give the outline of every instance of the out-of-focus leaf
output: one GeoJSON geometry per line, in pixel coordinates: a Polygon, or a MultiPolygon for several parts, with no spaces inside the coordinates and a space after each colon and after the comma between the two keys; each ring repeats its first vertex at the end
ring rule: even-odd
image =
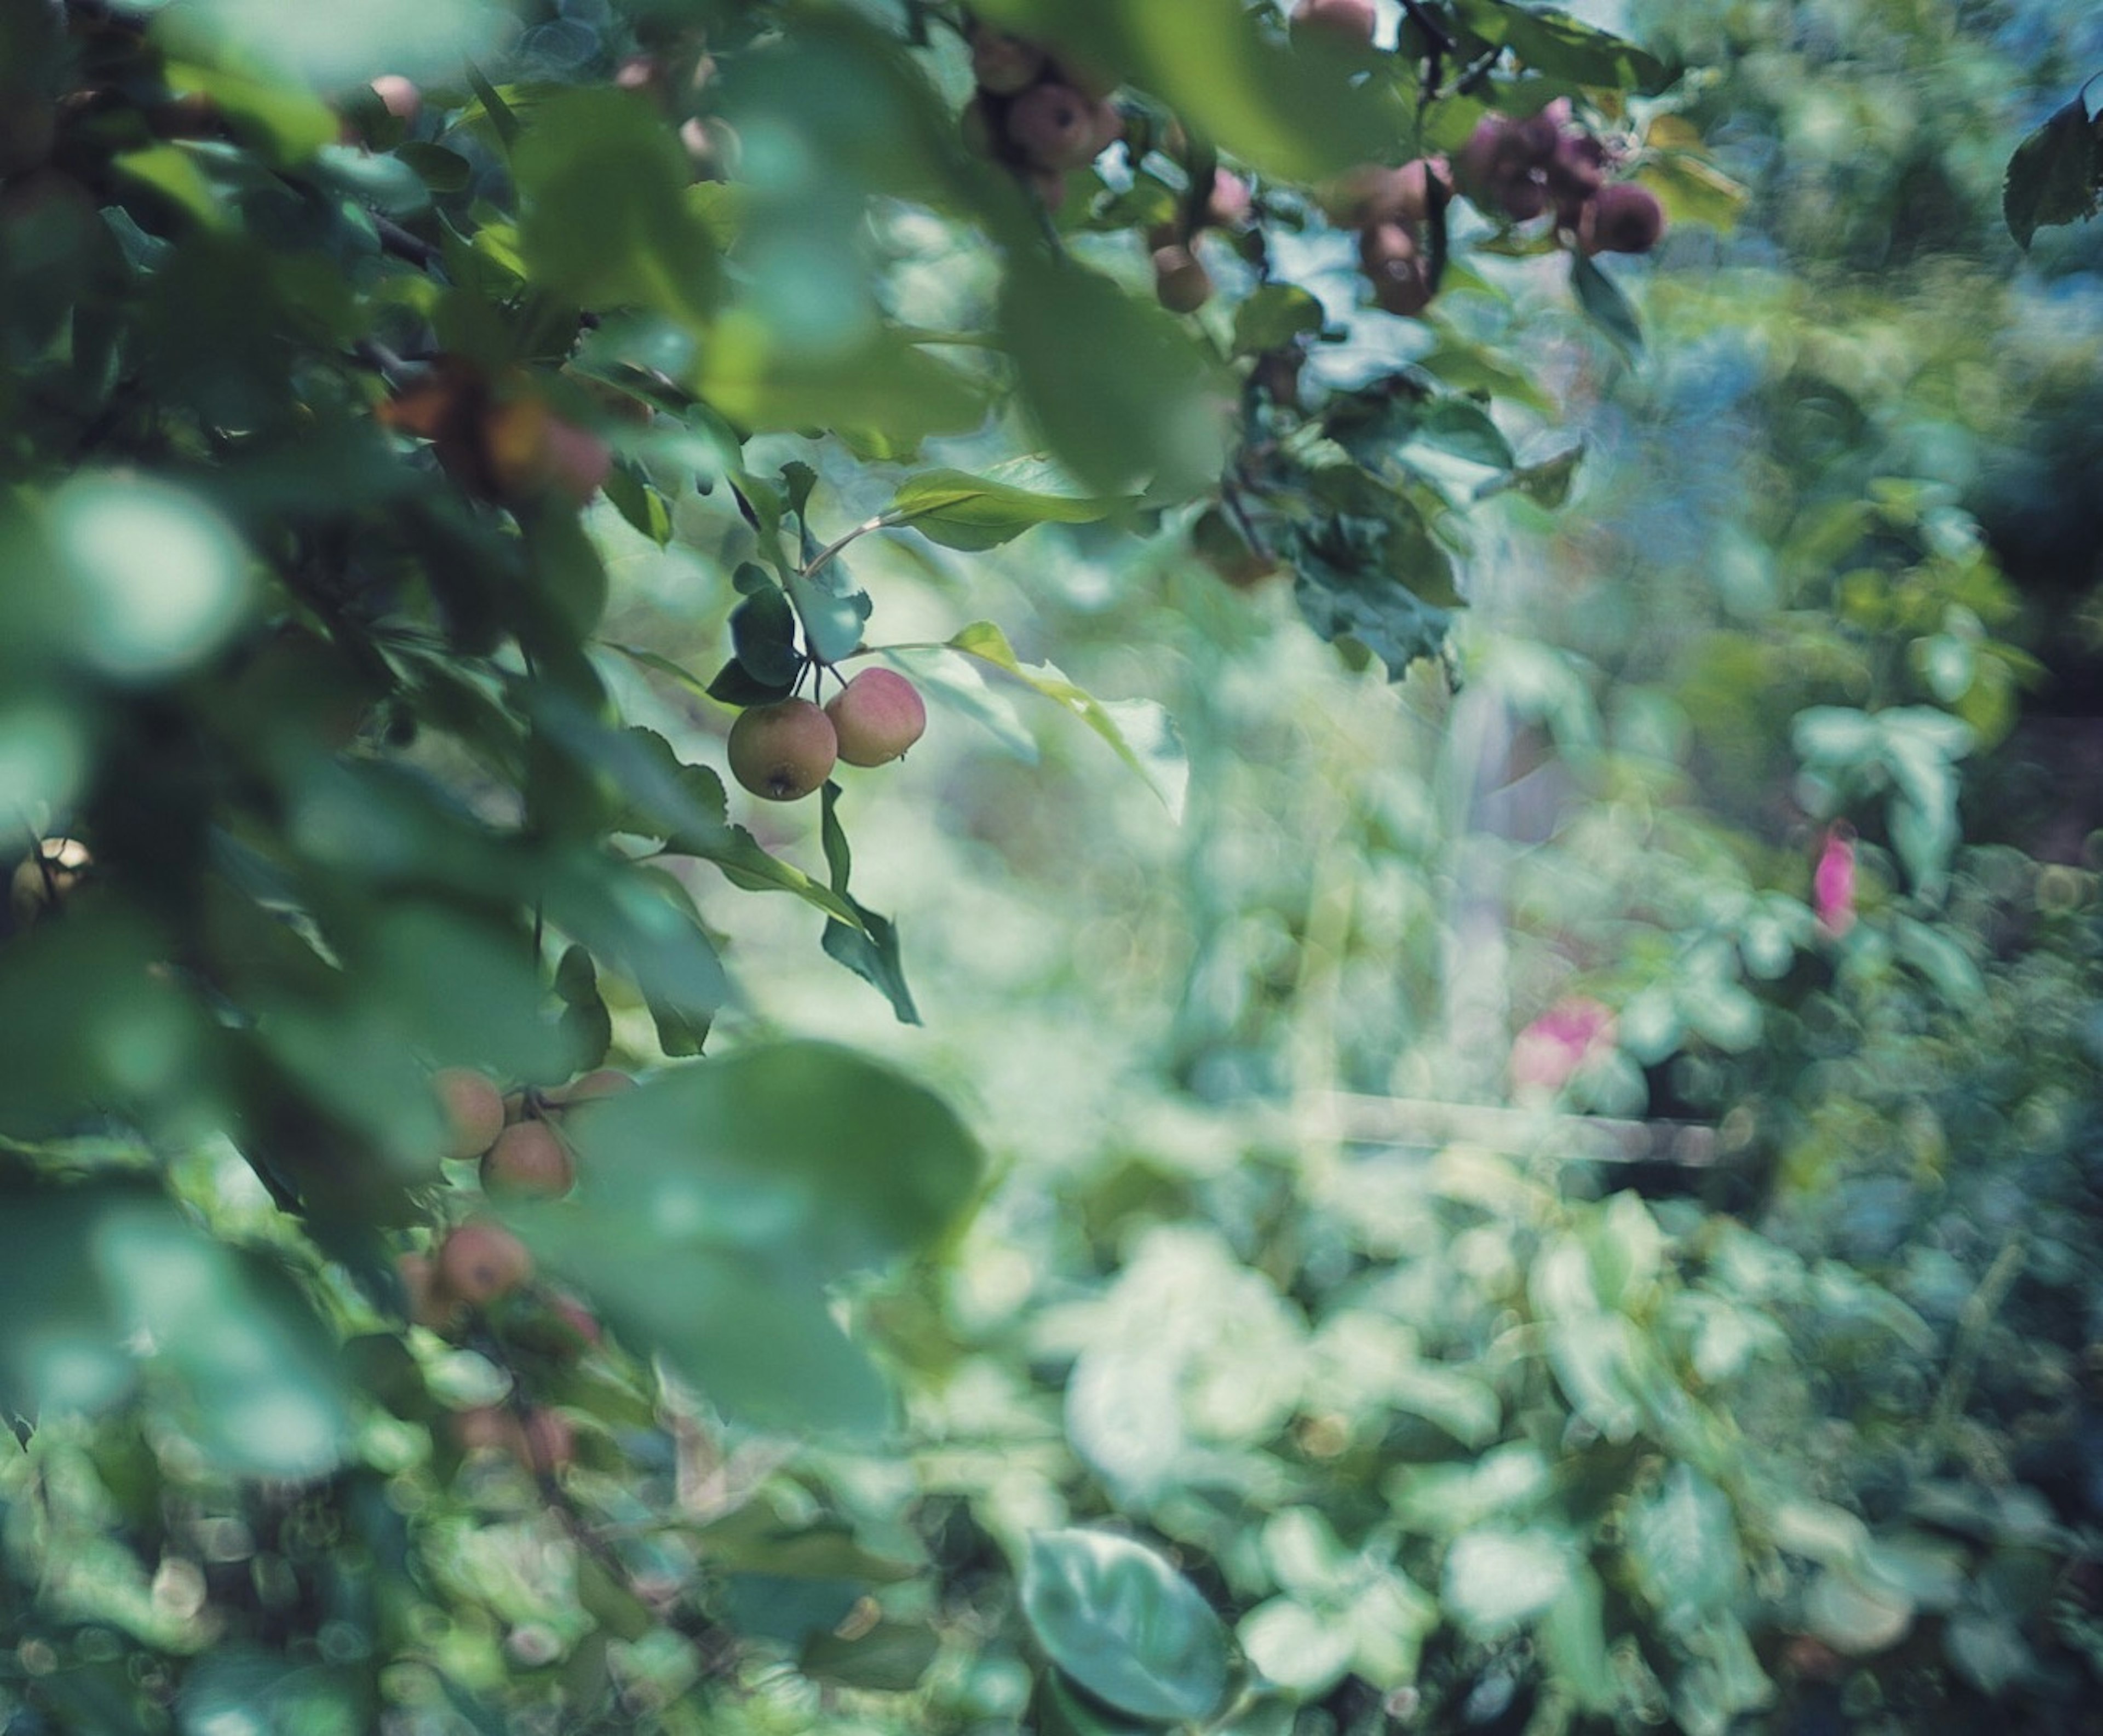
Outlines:
{"type": "Polygon", "coordinates": [[[1577,251],[1572,255],[1571,282],[1579,306],[1598,329],[1607,336],[1631,363],[1642,358],[1644,346],[1640,325],[1628,300],[1617,285],[1588,256],[1577,251]]]}
{"type": "Polygon", "coordinates": [[[1216,1714],[1226,1693],[1228,1653],[1225,1629],[1198,1591],[1154,1552],[1128,1538],[1077,1528],[1032,1535],[1020,1583],[1022,1609],[1032,1632],[1052,1661],[1092,1694],[1122,1711],[1147,1720],[1199,1721],[1216,1714]]]}
{"type": "Polygon", "coordinates": [[[1442,1603],[1469,1632],[1485,1639],[1504,1635],[1547,1611],[1570,1591],[1578,1568],[1567,1538],[1559,1533],[1537,1527],[1520,1531],[1488,1528],[1465,1532],[1456,1539],[1447,1553],[1441,1592],[1442,1603]]]}
{"type": "Polygon", "coordinates": [[[1080,717],[1154,791],[1174,818],[1180,818],[1189,775],[1188,761],[1172,723],[1160,708],[1145,701],[1100,702],[1049,664],[1022,664],[999,627],[983,620],[965,628],[947,642],[949,646],[1003,669],[1080,717]]]}
{"type": "Polygon", "coordinates": [[[648,107],[621,91],[572,90],[537,104],[513,156],[522,203],[520,249],[538,286],[587,308],[645,307],[687,321],[705,319],[712,304],[717,265],[714,245],[684,200],[691,171],[674,137],[648,107]]]}
{"type": "Polygon", "coordinates": [[[894,924],[855,901],[847,890],[852,863],[848,841],[837,816],[838,786],[828,781],[822,793],[821,839],[835,894],[854,911],[858,921],[854,926],[835,920],[829,922],[820,943],[826,953],[886,994],[900,1022],[918,1025],[921,1021],[905,975],[901,953],[894,924]]]}
{"type": "Polygon", "coordinates": [[[1306,290],[1292,284],[1271,284],[1258,289],[1238,304],[1234,313],[1233,348],[1236,355],[1253,355],[1283,347],[1296,338],[1320,331],[1326,320],[1320,301],[1306,290]]]}
{"type": "Polygon", "coordinates": [[[923,472],[901,484],[884,517],[911,526],[933,540],[954,548],[974,551],[996,547],[1039,523],[1095,523],[1131,504],[1132,495],[1077,496],[1029,490],[1000,480],[949,469],[923,472]]]}
{"type": "Polygon", "coordinates": [[[2103,135],[2089,112],[2084,91],[2057,111],[2021,142],[2008,163],[2003,196],[2003,215],[2009,230],[2019,246],[2028,251],[2038,228],[2083,221],[2094,215],[2103,196],[2103,135]]]}

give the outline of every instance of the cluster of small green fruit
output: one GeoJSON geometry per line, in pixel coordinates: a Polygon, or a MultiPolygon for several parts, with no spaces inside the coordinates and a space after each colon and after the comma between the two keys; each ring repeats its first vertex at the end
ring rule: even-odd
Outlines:
{"type": "MultiPolygon", "coordinates": [[[[587,1104],[634,1087],[634,1077],[615,1068],[593,1071],[562,1087],[504,1092],[489,1076],[472,1068],[449,1067],[433,1074],[430,1085],[445,1128],[444,1157],[478,1161],[482,1191],[497,1199],[553,1199],[567,1193],[576,1182],[576,1161],[563,1123],[587,1104]]],[[[409,1319],[448,1338],[529,1291],[546,1330],[538,1336],[575,1354],[601,1343],[603,1334],[594,1315],[575,1299],[536,1285],[533,1258],[516,1234],[487,1217],[469,1216],[446,1231],[429,1253],[405,1252],[396,1261],[409,1319]]],[[[575,1432],[558,1411],[525,1403],[470,1408],[453,1418],[454,1438],[463,1450],[492,1449],[507,1453],[538,1473],[547,1474],[572,1461],[575,1432]]]]}
{"type": "Polygon", "coordinates": [[[805,797],[823,786],[838,762],[863,768],[880,766],[900,758],[922,737],[927,721],[924,700],[909,680],[887,668],[874,668],[856,673],[824,707],[799,696],[753,706],[741,712],[728,734],[727,751],[731,772],[743,788],[767,800],[787,802],[805,797]]]}

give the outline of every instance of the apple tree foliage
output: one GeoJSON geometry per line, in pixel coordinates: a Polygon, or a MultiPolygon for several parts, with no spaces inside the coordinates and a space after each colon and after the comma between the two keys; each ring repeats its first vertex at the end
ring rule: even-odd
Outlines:
{"type": "MultiPolygon", "coordinates": [[[[1747,1610],[1783,1552],[1816,1569],[1796,1623],[1863,1654],[1946,1614],[1975,1680],[2025,1671],[2003,1605],[1967,1600],[1954,1552],[1891,1543],[1807,1486],[1762,1480],[1732,1404],[1761,1387],[1778,1320],[1856,1318],[1911,1347],[1907,1315],[1723,1222],[1688,1253],[1638,1200],[1561,1201],[1509,1165],[1460,1156],[1403,1183],[1403,1215],[1295,1196],[1260,1150],[1242,1178],[1278,1238],[1262,1261],[1207,1228],[1164,1221],[985,1381],[940,1283],[992,1180],[980,1131],[930,1086],[851,1049],[770,1034],[748,1015],[749,892],[794,900],[871,1016],[917,1019],[911,936],[859,898],[838,784],[820,793],[816,840],[789,844],[720,774],[731,719],[891,655],[971,668],[1092,730],[1173,806],[1186,771],[1158,714],[1089,693],[965,606],[943,642],[902,648],[854,567],[870,537],[976,554],[1030,534],[1185,544],[1230,579],[1286,571],[1300,617],[1360,669],[1440,670],[1486,502],[1561,505],[1579,460],[1481,262],[1529,260],[1613,354],[1645,349],[1610,248],[1464,171],[1472,140],[1539,122],[1683,221],[1724,222],[1741,193],[1705,156],[1701,76],[1561,12],[1496,0],[1385,7],[1376,39],[1235,0],[744,0],[527,5],[0,0],[0,815],[20,859],[0,979],[0,1718],[14,1731],[1020,1730],[1375,1729],[1442,1681],[1489,1723],[1518,1691],[1554,1716],[1714,1727],[1770,1697],[1747,1610]],[[580,1185],[558,1201],[500,1200],[444,1148],[432,1071],[467,1067],[537,1094],[612,1063],[646,1075],[619,1098],[565,1111],[580,1185]],[[713,662],[676,661],[632,614],[611,631],[607,550],[622,540],[697,550],[713,662]],[[1106,128],[1092,157],[1050,167],[973,48],[997,29],[1069,78],[1106,128]],[[433,1306],[416,1274],[453,1228],[498,1218],[531,1251],[533,1278],[476,1309],[433,1306]],[[1376,275],[1349,177],[1435,157],[1396,285],[1376,275]],[[1069,1365],[1061,1401],[1027,1383],[1044,1362],[1069,1365]],[[638,691],[682,729],[631,723],[638,691]]],[[[1891,707],[1803,725],[1814,770],[1916,798],[1894,847],[1932,876],[1950,858],[1951,719],[1891,707]]],[[[1748,896],[1707,919],[1809,942],[1808,908],[1748,896]]],[[[1981,1518],[2020,1553],[2023,1513],[1981,1518]]]]}

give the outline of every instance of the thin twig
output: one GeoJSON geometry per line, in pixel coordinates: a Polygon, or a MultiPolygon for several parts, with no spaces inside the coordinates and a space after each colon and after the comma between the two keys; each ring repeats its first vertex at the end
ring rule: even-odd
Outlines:
{"type": "Polygon", "coordinates": [[[428,269],[441,260],[442,250],[389,219],[376,212],[371,214],[382,249],[417,265],[420,269],[428,269]]]}

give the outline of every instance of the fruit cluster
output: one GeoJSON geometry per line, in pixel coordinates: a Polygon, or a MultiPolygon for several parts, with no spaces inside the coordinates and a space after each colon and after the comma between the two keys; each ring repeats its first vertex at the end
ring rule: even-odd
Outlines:
{"type": "Polygon", "coordinates": [[[596,494],[612,469],[612,452],[598,435],[557,415],[522,370],[496,377],[460,357],[442,353],[378,411],[383,424],[430,442],[442,467],[469,493],[494,504],[517,507],[552,495],[581,507],[596,494]]]}
{"type": "MultiPolygon", "coordinates": [[[[554,1198],[569,1192],[576,1179],[575,1158],[562,1123],[586,1103],[632,1088],[635,1080],[616,1069],[598,1069],[553,1090],[527,1090],[505,1095],[494,1081],[474,1069],[452,1067],[436,1072],[429,1082],[444,1126],[443,1156],[457,1160],[478,1159],[482,1190],[493,1198],[554,1198]]],[[[535,1275],[531,1255],[517,1235],[487,1217],[470,1216],[444,1232],[431,1254],[405,1253],[396,1262],[410,1320],[442,1334],[453,1334],[466,1322],[527,1291],[535,1275]]],[[[540,1474],[550,1473],[574,1458],[574,1432],[560,1415],[543,1407],[483,1406],[455,1417],[455,1438],[464,1450],[490,1447],[506,1451],[540,1474]]],[[[536,1291],[532,1299],[551,1338],[571,1356],[600,1341],[597,1318],[572,1298],[536,1291]]]]}
{"type": "Polygon", "coordinates": [[[1656,246],[1665,230],[1665,213],[1656,195],[1638,184],[1608,181],[1609,154],[1603,141],[1572,121],[1570,102],[1559,99],[1527,120],[1493,113],[1482,119],[1459,155],[1455,173],[1461,190],[1481,207],[1524,223],[1553,211],[1557,232],[1583,254],[1647,252],[1656,246]]]}
{"type": "Polygon", "coordinates": [[[1030,184],[1047,206],[1055,210],[1065,201],[1065,171],[1085,167],[1124,134],[1125,118],[1109,98],[1117,82],[1115,78],[1052,55],[1032,42],[974,20],[967,28],[976,92],[963,113],[964,135],[974,149],[1007,165],[1030,184]]]}
{"type": "Polygon", "coordinates": [[[731,770],[740,786],[767,800],[786,801],[801,799],[821,788],[838,761],[860,767],[878,766],[900,758],[925,731],[925,703],[909,680],[887,668],[874,668],[858,672],[823,708],[811,700],[796,697],[750,707],[741,713],[728,733],[727,752],[731,770]]]}

